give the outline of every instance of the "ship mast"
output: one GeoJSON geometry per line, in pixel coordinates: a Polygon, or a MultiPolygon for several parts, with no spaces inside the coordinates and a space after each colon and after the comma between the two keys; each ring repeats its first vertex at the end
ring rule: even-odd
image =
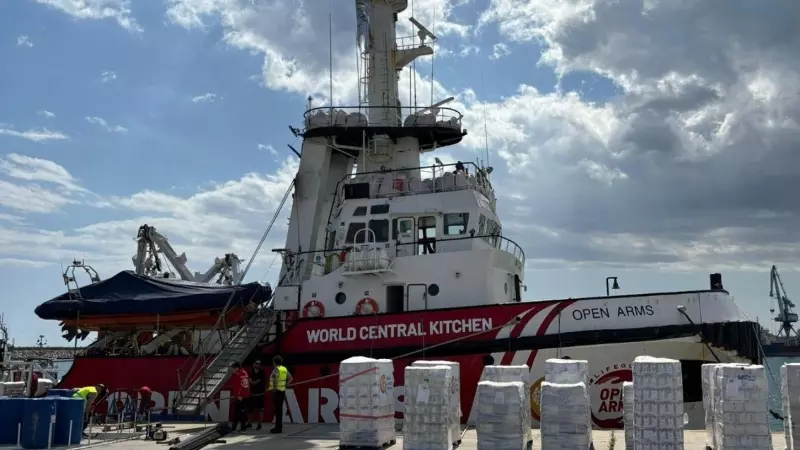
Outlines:
{"type": "MultiPolygon", "coordinates": [[[[412,17],[410,21],[417,30],[418,39],[406,36],[398,41],[396,34],[397,15],[408,8],[408,0],[356,0],[356,7],[358,23],[358,41],[361,51],[360,97],[361,101],[360,107],[365,110],[369,126],[392,128],[402,126],[403,110],[399,97],[399,73],[418,57],[431,55],[435,52],[426,42],[436,42],[436,37],[429,30],[412,17]]],[[[395,156],[395,142],[387,135],[374,135],[367,143],[367,148],[362,157],[360,171],[370,171],[385,168],[393,168],[398,165],[395,156]]],[[[416,162],[403,161],[403,165],[419,166],[418,157],[416,162]]]]}

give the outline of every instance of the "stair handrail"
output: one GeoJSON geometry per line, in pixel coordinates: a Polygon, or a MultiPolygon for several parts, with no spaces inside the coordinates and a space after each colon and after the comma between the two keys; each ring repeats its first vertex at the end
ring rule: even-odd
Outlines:
{"type": "MultiPolygon", "coordinates": [[[[188,360],[179,368],[177,372],[179,387],[181,391],[180,398],[182,397],[186,388],[190,388],[192,383],[197,376],[197,371],[198,363],[203,362],[199,367],[205,367],[207,358],[204,348],[205,341],[214,333],[210,333],[206,338],[201,340],[198,344],[200,354],[195,358],[188,360]],[[183,370],[191,360],[192,364],[185,378],[181,376],[183,370]]],[[[242,282],[263,245],[267,237],[278,217],[284,205],[296,183],[296,179],[293,179],[286,191],[271,220],[248,263],[238,279],[235,287],[241,286],[242,282]]],[[[222,329],[227,330],[227,325],[225,321],[225,317],[230,307],[231,302],[237,292],[236,288],[231,294],[214,326],[211,331],[218,331],[222,324],[222,329]]],[[[226,340],[220,339],[220,348],[218,353],[222,352],[230,341],[236,336],[226,340]]],[[[267,303],[271,306],[272,300],[274,296],[274,289],[267,303]]],[[[258,292],[258,288],[253,296],[258,292]]]]}
{"type": "MultiPolygon", "coordinates": [[[[199,379],[196,375],[191,378],[186,378],[192,380],[189,385],[179,393],[173,403],[176,407],[192,389],[196,382],[200,382],[202,387],[202,399],[198,403],[198,408],[202,407],[204,402],[208,401],[209,394],[207,387],[206,368],[214,364],[220,357],[224,356],[224,351],[228,348],[227,344],[212,358],[210,358],[210,364],[202,366],[203,370],[199,370],[200,374],[199,379]]],[[[258,308],[253,316],[248,319],[245,323],[228,341],[228,343],[235,341],[243,334],[246,334],[254,323],[258,320],[266,316],[269,320],[270,316],[274,319],[274,309],[272,308],[274,296],[274,292],[272,296],[263,308],[258,308]]],[[[244,353],[248,352],[257,345],[263,335],[259,335],[257,339],[251,339],[249,347],[244,353]]],[[[269,323],[264,331],[268,333],[273,323],[269,323]]]]}

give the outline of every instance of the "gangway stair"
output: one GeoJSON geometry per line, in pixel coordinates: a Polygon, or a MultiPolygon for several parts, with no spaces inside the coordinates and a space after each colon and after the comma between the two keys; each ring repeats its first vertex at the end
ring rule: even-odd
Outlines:
{"type": "MultiPolygon", "coordinates": [[[[179,395],[173,403],[173,412],[178,415],[201,415],[203,409],[220,391],[232,374],[231,365],[237,362],[241,364],[269,331],[275,323],[275,313],[272,307],[272,299],[264,308],[259,308],[254,316],[248,320],[246,324],[239,329],[233,337],[217,354],[208,365],[200,366],[199,374],[189,377],[190,383],[179,395]]],[[[198,359],[206,357],[199,355],[198,359]]]]}

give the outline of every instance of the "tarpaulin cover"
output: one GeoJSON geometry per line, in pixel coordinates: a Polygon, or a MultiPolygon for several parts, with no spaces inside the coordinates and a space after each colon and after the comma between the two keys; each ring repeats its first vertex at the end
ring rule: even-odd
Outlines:
{"type": "Polygon", "coordinates": [[[252,302],[259,304],[268,301],[272,293],[269,287],[256,282],[234,286],[211,285],[166,279],[161,279],[138,275],[129,271],[124,271],[106,280],[80,288],[80,299],[65,293],[38,306],[34,311],[39,318],[50,320],[74,319],[79,311],[81,316],[97,315],[150,314],[165,314],[203,310],[222,309],[235,292],[231,305],[252,302]]]}

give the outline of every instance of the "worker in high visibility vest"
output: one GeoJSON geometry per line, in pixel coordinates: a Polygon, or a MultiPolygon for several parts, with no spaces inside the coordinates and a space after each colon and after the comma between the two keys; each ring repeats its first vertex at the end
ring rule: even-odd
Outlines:
{"type": "Polygon", "coordinates": [[[102,384],[95,386],[88,386],[77,389],[72,398],[79,398],[84,400],[84,420],[83,429],[85,430],[88,426],[93,404],[98,397],[101,399],[106,395],[106,386],[102,384]]]}
{"type": "Polygon", "coordinates": [[[269,433],[276,434],[282,433],[283,415],[283,407],[286,397],[285,390],[292,382],[292,377],[287,368],[283,364],[283,360],[281,356],[277,355],[273,357],[273,364],[274,368],[270,377],[268,390],[273,392],[273,406],[275,417],[275,426],[269,433]]]}

